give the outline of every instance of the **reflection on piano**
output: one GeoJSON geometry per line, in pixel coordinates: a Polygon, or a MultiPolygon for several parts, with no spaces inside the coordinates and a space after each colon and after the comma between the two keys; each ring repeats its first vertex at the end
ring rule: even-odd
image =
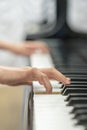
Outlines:
{"type": "Polygon", "coordinates": [[[64,74],[69,77],[71,78],[71,85],[67,86],[62,85],[60,82],[51,81],[53,89],[53,94],[49,95],[45,95],[44,92],[45,92],[45,88],[36,82],[33,83],[34,95],[33,100],[34,98],[33,119],[33,130],[81,130],[87,130],[87,82],[87,55],[86,57],[87,47],[86,40],[77,39],[71,40],[54,40],[50,39],[52,40],[46,40],[51,50],[51,54],[36,54],[31,56],[30,58],[31,62],[31,66],[36,67],[54,67],[54,66],[64,74]]]}

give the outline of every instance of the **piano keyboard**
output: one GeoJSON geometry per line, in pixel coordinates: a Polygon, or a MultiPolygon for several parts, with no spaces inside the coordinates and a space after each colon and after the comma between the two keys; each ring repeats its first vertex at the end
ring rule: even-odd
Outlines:
{"type": "MultiPolygon", "coordinates": [[[[45,89],[43,86],[36,82],[33,83],[34,93],[34,100],[33,119],[33,130],[59,130],[87,130],[87,90],[87,73],[81,73],[81,75],[80,77],[79,74],[80,72],[75,71],[75,69],[74,69],[70,71],[64,71],[61,66],[61,71],[64,72],[65,75],[71,77],[71,85],[67,87],[63,85],[56,81],[51,81],[52,87],[53,87],[53,91],[51,95],[44,95],[45,91],[45,89]]],[[[32,55],[30,59],[31,61],[31,66],[39,68],[52,67],[56,66],[53,63],[51,56],[48,54],[41,54],[37,53],[37,54],[32,55]]]]}

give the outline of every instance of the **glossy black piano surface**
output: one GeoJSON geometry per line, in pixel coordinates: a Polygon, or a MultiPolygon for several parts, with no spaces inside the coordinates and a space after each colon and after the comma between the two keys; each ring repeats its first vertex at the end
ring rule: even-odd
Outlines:
{"type": "Polygon", "coordinates": [[[87,69],[87,39],[77,38],[69,39],[71,38],[67,39],[69,38],[65,39],[54,39],[46,40],[51,49],[51,54],[56,68],[57,68],[62,71],[62,69],[66,71],[67,73],[68,69],[72,71],[79,72],[79,73],[81,72],[85,72],[87,69]]]}

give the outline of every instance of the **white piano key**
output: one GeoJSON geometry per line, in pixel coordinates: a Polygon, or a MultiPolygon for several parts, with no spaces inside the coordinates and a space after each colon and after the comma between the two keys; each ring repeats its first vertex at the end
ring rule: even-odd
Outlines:
{"type": "Polygon", "coordinates": [[[47,68],[54,67],[54,65],[51,58],[50,54],[47,54],[39,53],[38,52],[34,54],[30,57],[31,65],[32,67],[43,68],[47,68]]]}
{"type": "MultiPolygon", "coordinates": [[[[44,92],[45,94],[46,90],[45,87],[38,82],[36,81],[34,81],[33,84],[34,91],[35,93],[40,92],[44,92]]],[[[57,92],[60,93],[60,87],[63,85],[61,84],[57,81],[53,81],[51,80],[50,82],[52,86],[52,91],[53,93],[57,92]]]]}
{"type": "Polygon", "coordinates": [[[49,130],[47,129],[54,130],[58,130],[56,129],[63,130],[83,130],[83,127],[79,126],[81,127],[74,126],[74,123],[77,121],[75,120],[71,120],[71,118],[69,114],[68,109],[70,107],[66,107],[65,105],[66,103],[64,101],[62,96],[60,95],[35,95],[34,98],[34,130],[49,130]]]}

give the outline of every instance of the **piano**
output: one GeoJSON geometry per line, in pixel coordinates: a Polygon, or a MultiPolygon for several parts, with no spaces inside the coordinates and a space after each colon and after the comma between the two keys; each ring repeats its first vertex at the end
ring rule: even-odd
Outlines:
{"type": "Polygon", "coordinates": [[[30,57],[31,66],[34,67],[42,68],[49,67],[56,67],[56,69],[60,70],[62,73],[71,78],[71,85],[67,86],[65,86],[61,83],[57,81],[50,81],[52,85],[52,94],[50,95],[45,94],[45,88],[37,82],[33,82],[33,111],[32,113],[33,117],[31,122],[33,122],[32,125],[32,130],[49,130],[47,129],[54,130],[59,130],[57,129],[64,130],[87,130],[87,63],[87,56],[86,54],[87,50],[87,46],[86,42],[87,40],[75,39],[62,40],[52,39],[47,39],[49,40],[45,40],[50,48],[50,54],[43,54],[39,52],[38,52],[30,57]]]}
{"type": "MultiPolygon", "coordinates": [[[[61,83],[60,82],[50,81],[52,85],[53,89],[53,91],[51,95],[46,95],[45,92],[45,88],[36,82],[33,82],[33,107],[32,105],[33,112],[32,113],[33,119],[31,120],[32,124],[32,130],[63,130],[87,130],[87,20],[86,16],[87,8],[87,1],[79,0],[57,0],[57,4],[56,2],[57,8],[57,25],[53,31],[54,31],[53,35],[49,36],[47,34],[48,38],[49,39],[44,39],[44,40],[48,45],[50,47],[50,51],[51,51],[49,55],[44,55],[40,53],[41,54],[38,53],[30,57],[30,62],[32,67],[54,67],[64,74],[65,75],[71,78],[71,85],[67,86],[65,86],[61,83]],[[55,37],[59,39],[53,39],[51,38],[56,38],[55,37]]],[[[43,38],[41,36],[40,34],[39,38],[43,38]]],[[[45,37],[46,38],[46,34],[45,37]]]]}

